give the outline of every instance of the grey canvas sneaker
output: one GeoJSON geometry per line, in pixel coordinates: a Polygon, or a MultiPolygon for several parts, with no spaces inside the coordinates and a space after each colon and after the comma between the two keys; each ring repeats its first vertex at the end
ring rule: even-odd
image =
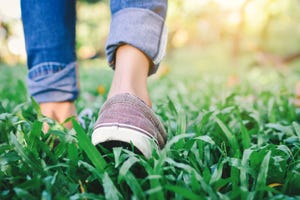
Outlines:
{"type": "Polygon", "coordinates": [[[95,146],[100,143],[104,144],[107,143],[115,143],[117,147],[119,141],[127,144],[133,144],[145,157],[150,158],[152,151],[151,144],[151,140],[155,142],[160,149],[164,148],[167,136],[163,126],[150,107],[139,98],[128,93],[117,95],[107,100],[102,107],[99,113],[99,116],[94,128],[92,136],[92,142],[95,146]]]}

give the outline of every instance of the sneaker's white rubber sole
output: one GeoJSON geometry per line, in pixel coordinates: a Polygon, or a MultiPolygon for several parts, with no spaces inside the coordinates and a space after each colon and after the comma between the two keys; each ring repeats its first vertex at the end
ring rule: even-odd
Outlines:
{"type": "Polygon", "coordinates": [[[115,125],[110,125],[112,126],[108,126],[100,127],[95,129],[92,135],[92,143],[95,145],[105,142],[112,141],[119,141],[128,143],[132,143],[146,158],[150,158],[152,154],[152,148],[151,141],[152,139],[148,136],[136,130],[130,129],[131,128],[122,127],[115,125]]]}

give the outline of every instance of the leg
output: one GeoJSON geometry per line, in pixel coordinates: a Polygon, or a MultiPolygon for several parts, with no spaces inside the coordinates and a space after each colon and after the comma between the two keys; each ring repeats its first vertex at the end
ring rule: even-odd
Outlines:
{"type": "Polygon", "coordinates": [[[123,145],[123,143],[131,143],[142,153],[147,157],[151,157],[151,146],[148,140],[153,140],[161,149],[166,141],[166,134],[164,128],[151,109],[151,102],[147,88],[147,77],[155,72],[161,60],[164,53],[166,42],[166,33],[164,23],[167,5],[167,0],[155,0],[117,1],[111,0],[112,20],[110,34],[107,43],[106,51],[110,65],[115,69],[112,85],[109,94],[108,99],[101,109],[92,137],[92,142],[96,145],[100,143],[115,146],[123,145]]]}
{"type": "MultiPolygon", "coordinates": [[[[52,118],[61,123],[68,117],[75,115],[76,111],[73,101],[77,98],[78,94],[77,80],[75,46],[75,0],[57,0],[53,1],[41,0],[37,1],[33,0],[21,0],[22,18],[25,37],[27,55],[28,75],[28,90],[31,96],[40,104],[42,113],[48,117],[52,118]]],[[[70,128],[70,124],[65,125],[70,128]]]]}
{"type": "Polygon", "coordinates": [[[166,14],[167,4],[167,0],[154,0],[150,1],[145,0],[141,1],[134,1],[127,3],[119,3],[119,1],[111,1],[111,9],[113,17],[110,36],[107,43],[107,53],[109,62],[114,69],[115,67],[115,72],[109,96],[109,98],[117,94],[126,92],[131,93],[139,97],[151,107],[151,101],[148,93],[146,80],[148,75],[154,73],[160,62],[164,53],[166,42],[166,34],[164,25],[164,21],[166,14]],[[125,33],[123,30],[129,30],[125,33]]]}
{"type": "Polygon", "coordinates": [[[126,93],[130,93],[141,98],[144,102],[151,106],[151,101],[148,93],[147,86],[147,79],[149,71],[150,62],[147,56],[137,49],[129,45],[124,45],[119,47],[116,54],[116,64],[115,71],[111,87],[108,98],[110,98],[117,94],[126,93]]]}

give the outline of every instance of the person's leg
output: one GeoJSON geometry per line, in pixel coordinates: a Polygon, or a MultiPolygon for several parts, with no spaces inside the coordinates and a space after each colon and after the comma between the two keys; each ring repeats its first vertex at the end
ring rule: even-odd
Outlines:
{"type": "Polygon", "coordinates": [[[108,98],[110,98],[118,94],[125,93],[130,93],[141,98],[144,102],[151,106],[151,101],[148,93],[147,84],[147,79],[150,65],[150,61],[148,57],[136,48],[129,45],[123,45],[117,49],[116,58],[116,63],[114,75],[108,98]]]}
{"type": "Polygon", "coordinates": [[[164,23],[166,15],[167,5],[167,0],[137,0],[125,2],[115,0],[111,0],[112,22],[109,37],[107,43],[106,51],[110,65],[115,69],[114,77],[109,95],[109,98],[116,94],[126,92],[131,93],[139,97],[149,105],[151,105],[151,101],[148,93],[146,80],[148,76],[156,72],[158,66],[164,54],[167,40],[167,31],[164,23]]]}
{"type": "MultiPolygon", "coordinates": [[[[74,102],[78,95],[79,90],[77,84],[77,76],[75,46],[75,20],[76,16],[75,7],[75,0],[57,0],[53,1],[41,0],[21,0],[22,17],[26,46],[28,71],[28,90],[30,95],[40,104],[42,113],[46,116],[62,122],[67,118],[76,114],[74,102]]],[[[71,124],[65,125],[70,128],[71,124]]]]}
{"type": "Polygon", "coordinates": [[[119,142],[131,143],[141,152],[147,157],[151,156],[151,146],[148,139],[154,140],[161,149],[166,141],[166,134],[164,128],[151,109],[151,102],[147,88],[147,77],[155,72],[164,54],[166,43],[166,29],[164,23],[166,14],[167,4],[167,0],[146,0],[124,1],[111,0],[112,19],[110,32],[107,43],[106,51],[110,65],[115,69],[112,85],[106,102],[102,107],[92,135],[92,142],[96,145],[100,143],[115,146],[121,145],[119,142]]]}

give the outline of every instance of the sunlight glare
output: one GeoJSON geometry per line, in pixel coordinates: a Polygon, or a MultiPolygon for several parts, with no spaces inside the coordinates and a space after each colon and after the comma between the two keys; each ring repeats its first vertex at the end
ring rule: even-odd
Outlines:
{"type": "Polygon", "coordinates": [[[0,0],[0,16],[2,19],[2,20],[14,18],[12,19],[19,19],[21,16],[20,4],[20,0],[8,0],[10,1],[4,0],[0,0]]]}
{"type": "Polygon", "coordinates": [[[241,7],[246,0],[214,0],[215,2],[225,9],[237,9],[241,7]]]}
{"type": "Polygon", "coordinates": [[[9,51],[15,55],[25,56],[23,55],[25,55],[25,51],[24,38],[22,37],[13,36],[8,39],[8,47],[9,51]]]}

